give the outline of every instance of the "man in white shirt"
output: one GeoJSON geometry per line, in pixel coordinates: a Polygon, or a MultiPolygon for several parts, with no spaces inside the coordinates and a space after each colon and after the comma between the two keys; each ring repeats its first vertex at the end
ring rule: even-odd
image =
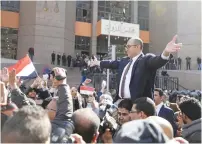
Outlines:
{"type": "Polygon", "coordinates": [[[156,56],[152,54],[149,54],[145,55],[142,53],[143,47],[143,41],[139,38],[132,38],[128,41],[126,46],[126,50],[128,57],[122,58],[121,60],[109,61],[95,61],[91,63],[91,66],[99,65],[102,68],[117,69],[118,71],[118,94],[115,100],[128,98],[132,100],[134,102],[136,98],[145,97],[143,96],[149,97],[153,99],[154,81],[157,69],[165,65],[168,61],[170,53],[176,52],[181,48],[182,44],[176,44],[175,42],[178,36],[174,36],[172,41],[169,42],[163,52],[160,56],[156,56]]]}

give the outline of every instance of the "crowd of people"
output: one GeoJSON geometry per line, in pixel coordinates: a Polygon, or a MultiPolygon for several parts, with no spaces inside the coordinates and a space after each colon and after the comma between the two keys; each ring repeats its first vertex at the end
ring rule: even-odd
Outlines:
{"type": "Polygon", "coordinates": [[[171,56],[169,62],[165,65],[164,69],[169,70],[182,70],[182,63],[184,62],[186,64],[185,67],[186,70],[191,70],[191,63],[195,63],[196,61],[197,65],[197,69],[200,70],[201,70],[201,58],[199,57],[198,56],[194,62],[193,60],[192,62],[191,57],[187,56],[184,60],[183,62],[182,58],[178,57],[179,58],[174,58],[174,56],[171,56]]]}
{"type": "Polygon", "coordinates": [[[154,91],[154,99],[147,97],[143,97],[139,98],[134,101],[130,99],[122,99],[117,102],[113,102],[113,98],[110,93],[106,91],[106,84],[103,84],[99,91],[95,91],[92,86],[90,79],[86,79],[78,88],[69,86],[66,82],[66,71],[62,68],[55,67],[50,74],[50,79],[53,83],[49,88],[46,81],[39,77],[35,79],[33,83],[26,90],[20,89],[21,84],[19,80],[16,76],[15,70],[9,72],[5,67],[1,73],[1,122],[2,126],[1,133],[2,143],[93,143],[97,142],[102,143],[137,143],[141,142],[148,143],[152,142],[155,143],[201,143],[201,111],[200,92],[198,99],[192,96],[191,93],[175,92],[169,93],[157,87],[154,91]]]}
{"type": "MultiPolygon", "coordinates": [[[[79,67],[80,69],[80,70],[88,65],[89,61],[96,59],[97,59],[93,54],[91,57],[85,54],[83,54],[79,55],[77,52],[76,57],[72,57],[71,55],[67,55],[67,57],[65,53],[64,52],[62,56],[61,53],[57,53],[57,54],[53,51],[51,55],[51,64],[54,65],[66,67],[79,67]]],[[[102,61],[102,56],[101,59],[102,61]]]]}
{"type": "Polygon", "coordinates": [[[118,79],[117,80],[117,91],[114,97],[107,90],[106,82],[96,81],[101,83],[101,87],[95,89],[92,84],[92,80],[87,77],[83,76],[81,83],[78,87],[70,87],[67,83],[67,72],[64,68],[58,67],[53,68],[48,74],[48,79],[37,77],[32,84],[27,87],[23,86],[14,69],[8,72],[7,68],[2,69],[0,76],[1,83],[1,116],[2,130],[1,128],[2,143],[83,143],[81,144],[90,143],[201,143],[201,91],[164,91],[160,88],[155,88],[155,78],[157,70],[165,65],[169,60],[171,54],[181,50],[182,44],[176,42],[178,36],[174,36],[172,40],[168,43],[160,56],[156,56],[152,54],[143,55],[143,41],[137,37],[129,39],[126,46],[126,50],[127,56],[119,60],[109,60],[99,61],[93,55],[89,60],[87,64],[93,72],[95,68],[117,70],[118,79]],[[50,86],[46,85],[48,81],[52,82],[50,86]]]}

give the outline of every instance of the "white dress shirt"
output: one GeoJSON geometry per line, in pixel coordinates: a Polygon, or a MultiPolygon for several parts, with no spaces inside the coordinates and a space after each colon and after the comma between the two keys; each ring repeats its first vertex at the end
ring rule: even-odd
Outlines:
{"type": "MultiPolygon", "coordinates": [[[[129,69],[127,75],[126,73],[126,78],[124,88],[124,98],[131,98],[129,85],[130,85],[131,78],[133,66],[135,62],[142,53],[140,53],[140,54],[132,58],[132,63],[129,69]]],[[[121,87],[123,79],[123,76],[127,67],[129,63],[125,66],[125,67],[122,74],[119,87],[119,96],[123,97],[121,95],[121,87]]]]}
{"type": "MultiPolygon", "coordinates": [[[[127,75],[126,73],[126,78],[124,88],[124,98],[128,98],[131,99],[130,89],[129,85],[130,87],[130,84],[132,73],[133,66],[135,62],[141,54],[143,54],[142,52],[136,56],[132,58],[132,63],[129,69],[127,75]]],[[[128,65],[129,64],[127,64],[124,69],[122,73],[122,74],[119,86],[119,95],[122,99],[121,92],[121,88],[123,76],[128,65]]],[[[169,58],[169,56],[167,57],[162,54],[161,53],[161,58],[165,60],[168,60],[169,58]]]]}
{"type": "Polygon", "coordinates": [[[162,102],[156,106],[156,109],[157,117],[159,113],[162,106],[163,106],[163,102],[162,102]]]}

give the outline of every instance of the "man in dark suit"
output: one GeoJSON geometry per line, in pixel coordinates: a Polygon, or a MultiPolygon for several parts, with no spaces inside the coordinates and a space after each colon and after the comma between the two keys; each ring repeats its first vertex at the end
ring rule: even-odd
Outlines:
{"type": "Polygon", "coordinates": [[[156,105],[156,110],[157,116],[161,117],[167,120],[171,123],[172,126],[174,131],[174,135],[176,135],[177,130],[177,126],[175,122],[174,115],[174,114],[173,110],[165,105],[164,106],[163,99],[163,93],[162,89],[158,88],[157,87],[154,91],[154,101],[156,105]]]}
{"type": "Polygon", "coordinates": [[[118,60],[112,61],[93,61],[90,65],[91,67],[96,65],[100,65],[101,68],[118,69],[118,94],[115,100],[125,98],[130,98],[133,102],[138,98],[146,96],[152,98],[153,100],[154,81],[157,69],[161,67],[167,63],[169,58],[170,53],[175,52],[177,52],[180,48],[182,44],[176,44],[175,42],[178,36],[174,36],[172,41],[169,42],[163,52],[160,56],[156,56],[152,54],[145,55],[142,53],[143,47],[143,43],[141,39],[137,38],[132,38],[128,41],[126,46],[126,50],[128,57],[122,58],[119,62],[118,60]]]}
{"type": "Polygon", "coordinates": [[[60,65],[61,56],[59,52],[57,55],[57,65],[60,65]]]}

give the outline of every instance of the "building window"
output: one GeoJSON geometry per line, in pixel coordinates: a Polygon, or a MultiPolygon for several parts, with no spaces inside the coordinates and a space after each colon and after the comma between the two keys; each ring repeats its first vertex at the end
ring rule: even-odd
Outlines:
{"type": "Polygon", "coordinates": [[[19,12],[20,6],[20,1],[1,1],[1,10],[7,11],[18,12],[19,12]]]}
{"type": "Polygon", "coordinates": [[[121,1],[116,2],[106,1],[98,1],[98,22],[101,19],[108,19],[109,17],[109,13],[111,13],[112,17],[111,15],[111,20],[118,21],[132,22],[131,21],[131,12],[130,14],[131,8],[131,2],[129,1],[119,2],[121,1]],[[125,10],[125,15],[123,15],[123,7],[125,10]],[[117,5],[113,8],[112,9],[112,5],[117,5]]]}
{"type": "Polygon", "coordinates": [[[75,48],[76,50],[89,51],[90,47],[90,37],[76,36],[75,37],[75,48]]]}
{"type": "Polygon", "coordinates": [[[2,26],[1,31],[1,57],[3,58],[16,59],[17,53],[17,43],[18,39],[17,35],[18,31],[17,29],[9,28],[3,28],[2,26]]]}
{"type": "Polygon", "coordinates": [[[76,20],[79,21],[91,23],[91,14],[92,10],[91,5],[91,1],[76,1],[76,20]]]}
{"type": "Polygon", "coordinates": [[[140,26],[140,30],[147,30],[148,32],[149,28],[149,1],[138,1],[138,22],[140,26]]]}

